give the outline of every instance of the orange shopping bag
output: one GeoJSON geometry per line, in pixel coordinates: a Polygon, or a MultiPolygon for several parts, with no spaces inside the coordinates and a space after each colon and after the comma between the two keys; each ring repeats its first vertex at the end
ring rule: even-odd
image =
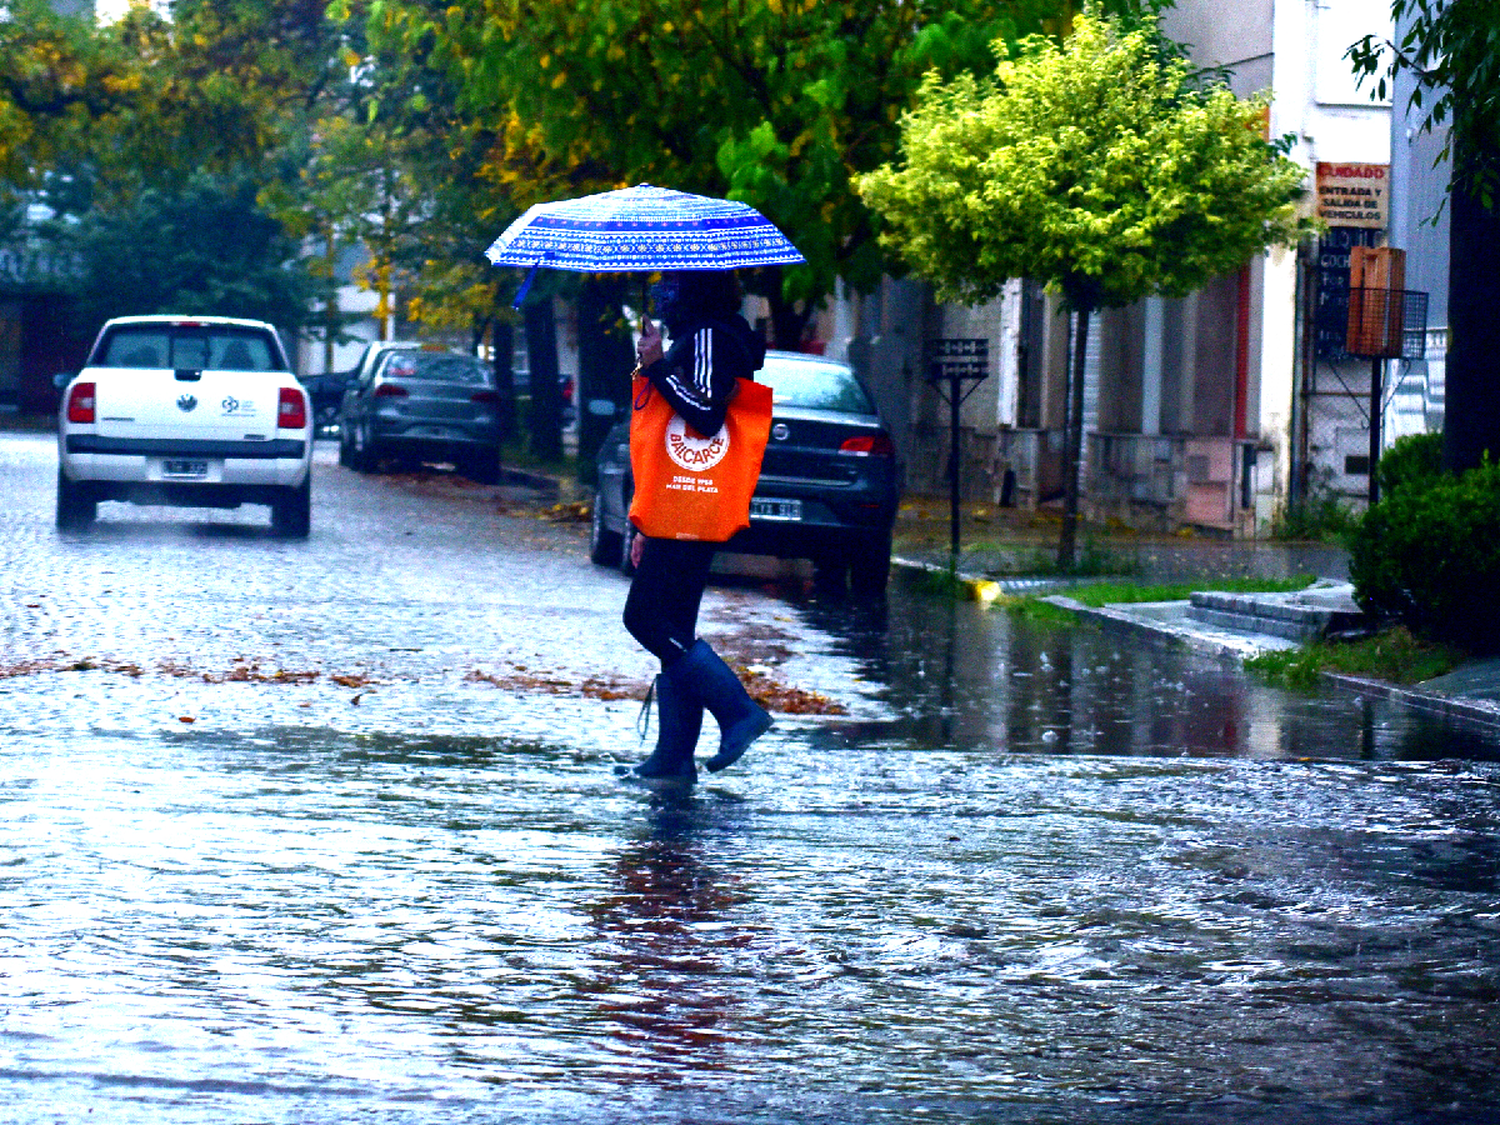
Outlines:
{"type": "Polygon", "coordinates": [[[749,503],[758,481],[771,423],[772,392],[767,385],[741,378],[720,432],[707,440],[691,429],[644,376],[636,374],[632,380],[633,404],[630,428],[630,453],[634,490],[628,519],[648,537],[724,542],[749,525],[749,503]]]}

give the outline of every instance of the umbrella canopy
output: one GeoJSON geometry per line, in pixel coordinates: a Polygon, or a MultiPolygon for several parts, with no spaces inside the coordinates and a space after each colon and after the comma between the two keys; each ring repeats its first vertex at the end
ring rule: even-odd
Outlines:
{"type": "Polygon", "coordinates": [[[806,260],[784,235],[750,205],[643,184],[575,199],[533,205],[485,251],[493,265],[548,268],[585,272],[632,272],[666,270],[724,270],[798,263],[806,260]]]}

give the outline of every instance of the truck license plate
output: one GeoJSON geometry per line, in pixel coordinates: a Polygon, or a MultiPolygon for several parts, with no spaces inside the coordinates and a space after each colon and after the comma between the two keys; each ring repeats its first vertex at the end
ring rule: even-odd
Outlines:
{"type": "Polygon", "coordinates": [[[750,505],[750,514],[752,518],[770,521],[800,521],[802,517],[802,505],[801,500],[752,498],[750,505]]]}
{"type": "Polygon", "coordinates": [[[191,478],[201,478],[207,476],[207,462],[203,460],[192,460],[170,459],[163,461],[163,475],[168,477],[191,478]]]}

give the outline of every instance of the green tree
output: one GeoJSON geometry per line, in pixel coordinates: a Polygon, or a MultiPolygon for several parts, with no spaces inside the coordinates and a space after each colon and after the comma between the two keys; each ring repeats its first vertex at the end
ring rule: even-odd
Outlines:
{"type": "Polygon", "coordinates": [[[1500,62],[1500,7],[1491,0],[1393,0],[1391,8],[1398,32],[1394,42],[1367,36],[1349,50],[1357,74],[1375,79],[1373,95],[1384,99],[1396,75],[1406,73],[1414,79],[1408,107],[1418,113],[1423,130],[1447,133],[1439,160],[1452,159],[1450,190],[1449,323],[1451,342],[1446,361],[1446,406],[1444,428],[1444,463],[1453,473],[1480,467],[1486,453],[1500,456],[1500,397],[1493,393],[1495,355],[1500,354],[1500,320],[1494,313],[1500,290],[1494,266],[1500,258],[1500,62]]]}
{"type": "Polygon", "coordinates": [[[89,19],[57,14],[45,0],[14,0],[0,19],[0,185],[11,191],[33,189],[57,163],[72,160],[89,147],[86,139],[93,123],[127,105],[139,77],[138,67],[116,40],[100,34],[89,19]]]}
{"type": "Polygon", "coordinates": [[[428,48],[461,89],[464,107],[492,127],[497,139],[495,178],[519,204],[633,182],[648,182],[750,202],[780,226],[807,256],[807,264],[750,281],[771,302],[776,341],[795,347],[808,317],[840,277],[860,291],[875,284],[887,264],[874,239],[873,217],[853,188],[852,177],[894,157],[898,119],[928,69],[948,75],[988,66],[990,42],[1040,30],[1070,7],[1064,0],[897,0],[883,3],[818,0],[747,0],[733,4],[680,0],[613,0],[591,4],[560,4],[538,0],[488,0],[461,6],[429,0],[389,0],[376,11],[370,35],[428,48]]]}
{"type": "Polygon", "coordinates": [[[1305,173],[1261,137],[1264,101],[1239,101],[1223,86],[1196,87],[1188,67],[1148,28],[1126,32],[1112,19],[1080,16],[1064,43],[1038,37],[1025,40],[1014,59],[997,43],[1000,61],[992,77],[928,75],[901,129],[901,166],[886,165],[859,180],[860,192],[888,224],[881,240],[936,286],[939,298],[969,302],[992,299],[1012,277],[1047,283],[1076,316],[1067,424],[1065,514],[1059,546],[1059,564],[1072,566],[1076,542],[1085,375],[1084,358],[1089,318],[1098,309],[1124,306],[1153,294],[1180,296],[1242,265],[1253,253],[1296,234],[1294,206],[1305,173]]]}
{"type": "Polygon", "coordinates": [[[78,308],[91,321],[114,313],[160,310],[230,312],[263,316],[289,328],[304,322],[303,301],[315,288],[300,265],[298,248],[260,206],[257,193],[286,174],[285,145],[304,130],[309,109],[336,71],[336,32],[313,0],[177,0],[168,19],[142,4],[111,25],[55,14],[40,0],[17,0],[0,24],[0,166],[14,186],[49,204],[58,218],[34,233],[79,254],[84,275],[78,308]]]}
{"type": "Polygon", "coordinates": [[[88,329],[115,315],[161,313],[247,316],[266,320],[288,330],[302,326],[317,284],[301,265],[300,247],[256,201],[256,184],[249,176],[230,180],[202,173],[174,190],[147,188],[129,205],[88,211],[65,232],[65,244],[77,250],[84,269],[77,298],[79,313],[88,329]]]}

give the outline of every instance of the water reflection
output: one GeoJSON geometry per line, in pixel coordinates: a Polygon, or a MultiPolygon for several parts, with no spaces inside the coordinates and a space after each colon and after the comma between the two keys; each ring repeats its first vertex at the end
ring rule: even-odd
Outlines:
{"type": "Polygon", "coordinates": [[[1310,696],[1276,689],[1245,675],[1237,661],[1205,655],[1170,640],[1086,623],[1071,627],[1041,624],[995,609],[923,593],[909,584],[893,583],[888,605],[874,607],[819,593],[791,598],[809,623],[830,637],[833,654],[852,663],[896,716],[886,721],[845,723],[826,732],[830,740],[858,746],[873,740],[919,748],[992,748],[1066,754],[1411,760],[1500,757],[1500,737],[1493,732],[1332,687],[1310,696]]]}
{"type": "Polygon", "coordinates": [[[731,931],[727,913],[747,899],[739,880],[713,860],[704,834],[712,820],[707,803],[691,794],[666,793],[650,797],[643,827],[610,864],[608,893],[584,907],[603,944],[599,959],[605,967],[594,983],[599,1011],[612,1029],[615,1049],[633,1060],[637,1078],[662,1086],[678,1086],[687,1073],[716,1069],[741,1019],[725,953],[744,946],[748,939],[731,931]]]}

